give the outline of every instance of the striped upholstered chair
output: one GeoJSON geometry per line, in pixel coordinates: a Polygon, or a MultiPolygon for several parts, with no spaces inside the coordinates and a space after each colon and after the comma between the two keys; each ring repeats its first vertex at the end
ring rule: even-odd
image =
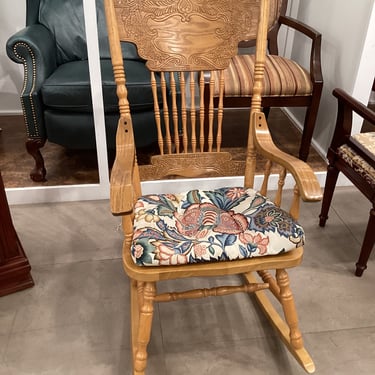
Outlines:
{"type": "Polygon", "coordinates": [[[327,154],[329,162],[320,218],[320,226],[325,226],[338,175],[340,171],[367,197],[372,205],[370,211],[369,220],[356,268],[355,275],[360,277],[367,267],[367,263],[375,242],[375,133],[375,112],[365,106],[340,89],[335,89],[332,94],[338,98],[338,110],[336,126],[333,138],[327,154]],[[364,133],[360,133],[351,135],[352,125],[352,118],[353,112],[358,114],[363,118],[370,129],[364,133]]]}
{"type": "MultiPolygon", "coordinates": [[[[290,17],[285,16],[287,5],[287,0],[271,0],[271,14],[269,22],[268,41],[268,54],[265,64],[265,75],[262,102],[266,116],[271,107],[307,107],[299,153],[299,158],[306,161],[308,156],[320,101],[323,82],[320,59],[321,35],[310,27],[290,17]],[[280,56],[277,40],[279,31],[282,24],[303,34],[312,40],[309,71],[293,60],[280,56]]],[[[247,107],[253,92],[254,77],[253,73],[255,56],[251,54],[240,54],[234,57],[224,75],[224,107],[234,108],[241,107],[247,107]]],[[[254,40],[247,40],[245,35],[243,40],[238,47],[253,47],[254,40]]],[[[244,51],[249,51],[248,48],[244,49],[240,48],[244,51]]]]}

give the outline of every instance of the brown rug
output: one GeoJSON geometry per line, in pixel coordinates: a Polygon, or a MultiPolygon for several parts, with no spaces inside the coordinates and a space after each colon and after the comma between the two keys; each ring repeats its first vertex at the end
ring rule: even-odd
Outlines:
{"type": "MultiPolygon", "coordinates": [[[[0,169],[6,187],[48,186],[98,183],[99,179],[98,174],[96,151],[86,151],[68,150],[58,145],[47,142],[41,151],[45,160],[47,172],[47,181],[42,183],[35,183],[28,177],[33,165],[33,158],[26,152],[24,144],[25,140],[25,130],[22,116],[0,116],[0,123],[0,169]]],[[[228,109],[225,113],[223,141],[223,148],[231,152],[234,160],[245,160],[245,152],[247,137],[248,111],[244,109],[228,109]]],[[[301,136],[299,132],[292,124],[286,115],[279,109],[275,108],[271,110],[268,120],[269,127],[276,145],[286,152],[297,156],[301,136]]],[[[326,166],[324,161],[312,147],[308,161],[315,171],[325,170],[326,166]]],[[[154,152],[154,147],[139,150],[138,157],[140,164],[147,164],[150,156],[154,152]]],[[[113,163],[113,155],[109,155],[109,163],[113,163]]]]}

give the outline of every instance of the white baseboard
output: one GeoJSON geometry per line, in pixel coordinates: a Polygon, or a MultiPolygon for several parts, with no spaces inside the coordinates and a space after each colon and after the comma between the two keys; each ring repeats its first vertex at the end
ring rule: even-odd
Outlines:
{"type": "Polygon", "coordinates": [[[6,188],[7,201],[9,205],[30,204],[45,203],[60,202],[77,201],[94,200],[109,199],[109,185],[105,186],[101,186],[100,184],[84,184],[82,185],[52,186],[29,187],[21,188],[6,188]]]}
{"type": "Polygon", "coordinates": [[[0,108],[0,116],[11,116],[15,115],[20,116],[18,115],[22,116],[23,114],[22,110],[1,110],[0,108]]]}

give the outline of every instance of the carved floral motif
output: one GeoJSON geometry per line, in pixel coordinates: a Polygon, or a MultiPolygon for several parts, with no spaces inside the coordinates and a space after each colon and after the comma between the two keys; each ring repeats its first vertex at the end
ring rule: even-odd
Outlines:
{"type": "Polygon", "coordinates": [[[120,38],[137,44],[139,55],[148,61],[148,67],[153,71],[202,70],[222,69],[228,66],[230,57],[236,54],[238,42],[255,34],[259,8],[259,0],[239,0],[235,2],[230,0],[153,0],[114,0],[115,8],[122,8],[118,13],[118,22],[121,26],[120,38]]]}

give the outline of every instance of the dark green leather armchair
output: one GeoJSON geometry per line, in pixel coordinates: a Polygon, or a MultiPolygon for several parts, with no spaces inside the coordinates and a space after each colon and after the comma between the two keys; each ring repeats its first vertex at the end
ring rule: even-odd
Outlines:
{"type": "MultiPolygon", "coordinates": [[[[26,149],[35,160],[35,166],[30,174],[32,181],[45,181],[46,170],[40,150],[47,140],[70,149],[95,149],[95,138],[85,32],[82,0],[27,0],[26,27],[10,37],[7,43],[7,54],[13,61],[24,65],[24,81],[21,96],[21,101],[27,132],[26,149]]],[[[157,135],[152,131],[153,127],[145,127],[153,117],[153,101],[149,78],[149,72],[145,66],[144,61],[140,59],[134,46],[129,43],[123,43],[123,50],[129,93],[128,91],[135,131],[136,143],[138,147],[149,145],[157,139],[157,135]]],[[[106,31],[104,10],[102,0],[97,0],[97,15],[106,130],[108,148],[115,149],[115,134],[119,115],[115,88],[106,31]]]]}

